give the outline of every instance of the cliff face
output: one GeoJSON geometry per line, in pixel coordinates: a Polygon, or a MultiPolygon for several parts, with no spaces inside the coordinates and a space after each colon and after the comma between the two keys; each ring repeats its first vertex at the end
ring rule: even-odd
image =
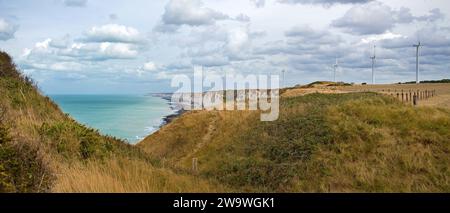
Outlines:
{"type": "Polygon", "coordinates": [[[174,192],[180,190],[189,192],[198,191],[213,191],[223,189],[217,186],[212,186],[208,181],[199,179],[186,175],[180,175],[159,166],[159,161],[150,159],[139,148],[127,144],[115,138],[101,135],[98,131],[79,124],[60,110],[57,105],[48,98],[40,94],[36,86],[31,79],[21,74],[8,54],[0,51],[0,192],[43,192],[47,191],[66,192],[174,192]],[[201,187],[195,187],[195,183],[202,183],[201,187]]]}

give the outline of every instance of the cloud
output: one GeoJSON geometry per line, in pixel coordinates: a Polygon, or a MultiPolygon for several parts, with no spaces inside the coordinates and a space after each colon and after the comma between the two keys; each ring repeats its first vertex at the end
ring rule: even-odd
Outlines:
{"type": "Polygon", "coordinates": [[[246,15],[241,13],[242,14],[237,15],[235,18],[236,21],[245,22],[250,22],[250,17],[246,15]]]}
{"type": "Polygon", "coordinates": [[[64,49],[57,52],[58,55],[76,58],[80,60],[95,61],[100,61],[118,59],[132,59],[136,57],[138,53],[134,45],[125,43],[117,43],[103,42],[101,43],[73,43],[70,48],[64,49]]]}
{"type": "Polygon", "coordinates": [[[224,66],[229,64],[229,61],[227,57],[221,54],[216,54],[214,55],[205,56],[199,57],[194,57],[191,62],[194,65],[199,65],[207,67],[224,66]]]}
{"type": "Polygon", "coordinates": [[[362,4],[367,3],[372,1],[374,0],[279,0],[277,1],[281,3],[292,4],[313,4],[326,6],[328,7],[337,4],[362,4]]]}
{"type": "Polygon", "coordinates": [[[13,24],[9,22],[4,19],[0,18],[0,40],[7,41],[5,40],[9,40],[15,37],[14,36],[14,35],[18,28],[18,26],[13,24]]]}
{"type": "Polygon", "coordinates": [[[118,20],[119,18],[120,17],[116,14],[114,13],[110,13],[112,14],[109,14],[108,18],[112,21],[118,20]]]}
{"type": "Polygon", "coordinates": [[[157,70],[157,67],[155,63],[153,62],[148,62],[144,64],[143,69],[143,70],[148,71],[153,71],[157,70]]]}
{"type": "Polygon", "coordinates": [[[403,7],[397,10],[393,9],[387,5],[380,2],[372,2],[367,4],[354,6],[347,11],[344,16],[335,20],[331,24],[331,26],[344,29],[346,32],[359,35],[376,34],[381,34],[390,30],[399,23],[410,23],[414,21],[427,21],[432,22],[443,18],[444,16],[439,9],[435,9],[431,10],[429,15],[419,16],[413,16],[408,8],[403,7]]]}
{"type": "Polygon", "coordinates": [[[202,1],[198,0],[172,0],[166,5],[164,14],[162,16],[162,20],[163,24],[168,25],[173,25],[178,26],[185,25],[194,26],[209,25],[214,24],[216,20],[221,20],[228,19],[228,16],[220,12],[204,7],[202,1]]]}
{"type": "Polygon", "coordinates": [[[381,34],[370,36],[366,38],[361,39],[361,42],[364,43],[371,43],[384,40],[400,38],[405,37],[400,34],[398,34],[392,33],[388,31],[388,32],[381,34]]]}
{"type": "Polygon", "coordinates": [[[177,33],[182,26],[195,27],[205,27],[214,26],[217,21],[222,21],[226,20],[239,22],[250,23],[250,17],[244,14],[239,14],[235,17],[231,17],[223,13],[204,6],[202,0],[170,0],[166,6],[160,22],[154,27],[154,31],[158,32],[167,33],[177,33]]]}
{"type": "Polygon", "coordinates": [[[392,9],[388,6],[378,2],[374,2],[369,4],[355,6],[346,12],[344,16],[338,19],[333,21],[331,25],[338,28],[344,28],[348,33],[363,34],[378,34],[383,33],[392,28],[395,24],[395,20],[392,9]]]}
{"type": "MultiPolygon", "coordinates": [[[[127,43],[115,43],[109,42],[91,43],[75,42],[66,36],[59,39],[53,39],[49,38],[35,44],[33,48],[26,48],[22,54],[23,60],[33,63],[44,63],[51,64],[57,61],[102,61],[122,59],[132,59],[137,57],[138,53],[138,48],[135,44],[127,43]]],[[[49,69],[52,67],[46,67],[49,69]]]]}
{"type": "Polygon", "coordinates": [[[85,7],[87,4],[87,0],[64,0],[64,5],[68,7],[85,7]]]}
{"type": "Polygon", "coordinates": [[[445,15],[441,12],[439,8],[435,8],[429,11],[430,14],[428,15],[420,16],[416,18],[416,20],[423,21],[433,22],[440,19],[444,19],[445,17],[445,15]]]}
{"type": "Polygon", "coordinates": [[[117,42],[126,43],[136,43],[142,41],[139,31],[134,28],[121,25],[113,24],[108,24],[101,26],[95,26],[93,27],[85,33],[85,37],[83,40],[87,42],[110,42],[119,43],[117,42]]]}
{"type": "Polygon", "coordinates": [[[336,44],[342,42],[342,40],[340,36],[336,35],[333,34],[328,31],[319,29],[314,29],[309,26],[310,25],[298,25],[290,29],[285,32],[285,36],[289,38],[290,39],[289,43],[300,43],[320,45],[329,44],[336,44]]]}
{"type": "Polygon", "coordinates": [[[414,35],[410,36],[404,36],[392,39],[386,40],[381,41],[381,45],[385,48],[391,49],[408,48],[412,48],[412,45],[415,44],[420,40],[423,45],[423,49],[429,50],[434,49],[433,52],[437,49],[450,49],[450,36],[447,36],[450,34],[450,30],[446,30],[445,28],[441,28],[434,26],[428,26],[417,31],[414,35]]]}
{"type": "Polygon", "coordinates": [[[250,40],[248,30],[247,28],[235,28],[228,31],[227,43],[226,45],[229,52],[235,55],[241,52],[244,48],[248,47],[250,40]]]}
{"type": "Polygon", "coordinates": [[[54,48],[62,49],[67,48],[69,47],[71,42],[71,38],[68,34],[63,37],[59,38],[51,39],[50,40],[48,44],[50,46],[54,48]]]}
{"type": "Polygon", "coordinates": [[[251,1],[255,6],[257,8],[262,8],[264,7],[266,2],[264,1],[266,0],[251,0],[251,1]]]}

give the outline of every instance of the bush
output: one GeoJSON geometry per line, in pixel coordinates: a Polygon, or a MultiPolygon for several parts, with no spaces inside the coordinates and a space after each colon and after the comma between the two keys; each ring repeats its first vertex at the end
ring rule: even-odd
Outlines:
{"type": "Polygon", "coordinates": [[[15,143],[13,139],[9,134],[7,126],[2,122],[5,120],[1,120],[0,125],[0,192],[41,192],[49,190],[53,177],[46,163],[38,153],[39,153],[37,148],[33,148],[26,142],[15,143]]]}

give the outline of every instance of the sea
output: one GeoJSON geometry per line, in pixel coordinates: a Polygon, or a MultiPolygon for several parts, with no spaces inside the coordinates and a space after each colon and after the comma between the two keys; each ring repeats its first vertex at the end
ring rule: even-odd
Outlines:
{"type": "Polygon", "coordinates": [[[146,95],[48,95],[52,100],[58,104],[63,111],[79,122],[95,129],[97,129],[103,134],[113,136],[124,140],[131,144],[135,144],[147,136],[158,130],[163,123],[164,117],[175,113],[169,102],[161,97],[146,95]]]}

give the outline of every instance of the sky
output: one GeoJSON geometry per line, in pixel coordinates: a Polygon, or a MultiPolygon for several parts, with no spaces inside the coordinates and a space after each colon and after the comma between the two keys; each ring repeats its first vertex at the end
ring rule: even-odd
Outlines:
{"type": "Polygon", "coordinates": [[[0,0],[0,49],[9,53],[23,72],[32,77],[45,94],[143,94],[153,92],[169,92],[177,89],[169,87],[172,77],[178,74],[193,75],[193,66],[203,66],[205,74],[223,75],[228,74],[279,74],[285,69],[285,85],[304,84],[319,80],[333,80],[333,65],[338,61],[336,81],[362,83],[371,81],[371,58],[375,49],[376,53],[375,74],[376,83],[395,83],[415,80],[415,49],[412,45],[420,41],[423,45],[420,50],[420,78],[424,80],[450,78],[450,3],[446,0],[156,0],[152,1],[144,0],[0,0]]]}

